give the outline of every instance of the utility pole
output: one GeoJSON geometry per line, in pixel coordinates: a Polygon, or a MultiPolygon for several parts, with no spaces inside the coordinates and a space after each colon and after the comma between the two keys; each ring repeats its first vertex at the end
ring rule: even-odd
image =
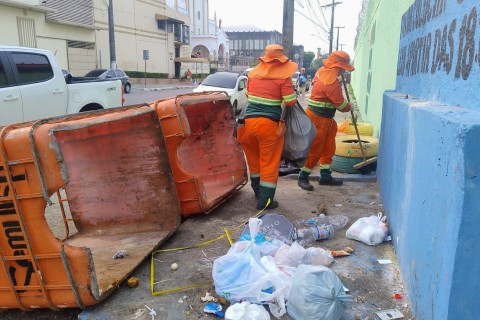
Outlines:
{"type": "Polygon", "coordinates": [[[110,68],[115,69],[117,68],[116,61],[115,43],[114,28],[113,4],[112,1],[113,0],[109,0],[108,13],[109,36],[110,54],[110,68]]]}
{"type": "Polygon", "coordinates": [[[294,20],[294,0],[284,0],[283,9],[283,19],[282,42],[282,47],[283,45],[285,55],[291,60],[293,61],[293,42],[294,20]]]}
{"type": "Polygon", "coordinates": [[[343,51],[343,46],[346,44],[340,44],[340,48],[341,46],[340,50],[343,51]]]}
{"type": "Polygon", "coordinates": [[[335,2],[335,0],[332,0],[332,4],[321,6],[325,8],[328,7],[332,7],[331,22],[330,33],[329,31],[330,37],[329,50],[329,54],[331,54],[333,50],[333,38],[334,20],[334,16],[335,6],[342,3],[343,2],[335,2]]]}
{"type": "Polygon", "coordinates": [[[336,49],[338,52],[339,48],[339,29],[344,28],[346,27],[337,27],[339,26],[335,27],[337,30],[336,49]]]}

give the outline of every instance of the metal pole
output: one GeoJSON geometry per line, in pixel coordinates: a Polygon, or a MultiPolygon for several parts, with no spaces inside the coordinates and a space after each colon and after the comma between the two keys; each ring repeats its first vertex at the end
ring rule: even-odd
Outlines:
{"type": "Polygon", "coordinates": [[[333,37],[334,19],[334,14],[335,4],[335,0],[332,0],[332,5],[331,3],[332,8],[331,21],[330,35],[329,48],[329,54],[331,54],[333,50],[333,37]]]}
{"type": "Polygon", "coordinates": [[[294,20],[294,0],[284,0],[283,11],[283,16],[282,45],[284,49],[284,54],[291,60],[293,60],[293,42],[294,20]]]}
{"type": "Polygon", "coordinates": [[[112,0],[109,0],[108,11],[108,15],[109,35],[110,55],[110,66],[112,69],[116,69],[116,60],[115,43],[114,28],[114,24],[113,5],[112,0]]]}
{"type": "Polygon", "coordinates": [[[146,82],[147,84],[146,75],[146,60],[144,60],[145,64],[144,80],[144,84],[145,82],[144,86],[146,89],[146,82]]]}
{"type": "Polygon", "coordinates": [[[329,35],[330,39],[329,44],[329,54],[331,54],[333,50],[333,38],[334,20],[334,12],[335,6],[342,3],[343,2],[335,2],[335,0],[332,0],[332,3],[328,5],[322,6],[324,8],[332,6],[331,24],[329,35]]]}
{"type": "Polygon", "coordinates": [[[341,28],[345,28],[343,27],[335,27],[337,30],[337,34],[336,45],[336,49],[338,52],[339,46],[339,29],[341,28]]]}

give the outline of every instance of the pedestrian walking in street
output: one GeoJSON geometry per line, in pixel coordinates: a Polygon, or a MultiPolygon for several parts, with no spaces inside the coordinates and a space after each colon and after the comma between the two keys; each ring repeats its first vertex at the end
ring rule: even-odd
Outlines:
{"type": "Polygon", "coordinates": [[[188,68],[186,72],[186,77],[187,81],[192,82],[192,73],[189,68],[188,68]]]}
{"type": "Polygon", "coordinates": [[[305,100],[305,96],[307,80],[307,76],[305,73],[305,68],[302,68],[300,73],[297,79],[297,87],[299,92],[299,96],[302,102],[305,100]]]}
{"type": "Polygon", "coordinates": [[[258,210],[264,209],[270,199],[267,209],[272,209],[278,207],[278,202],[274,201],[284,140],[284,131],[278,130],[284,125],[280,121],[283,103],[287,107],[293,107],[296,103],[296,96],[292,84],[291,76],[298,70],[298,65],[290,60],[285,56],[283,47],[279,45],[268,45],[265,50],[265,55],[259,58],[260,63],[249,72],[247,86],[248,105],[247,105],[244,119],[239,119],[240,126],[237,130],[237,138],[242,146],[246,156],[249,168],[251,185],[258,200],[257,205],[258,210]]]}
{"type": "Polygon", "coordinates": [[[317,129],[317,134],[312,144],[306,161],[304,166],[299,173],[298,185],[303,189],[309,191],[313,190],[313,186],[309,183],[309,176],[312,170],[319,161],[320,163],[320,174],[319,185],[342,185],[343,181],[332,177],[330,168],[332,163],[332,159],[336,149],[335,138],[337,131],[337,124],[334,118],[336,110],[343,112],[349,112],[353,106],[343,96],[341,84],[338,77],[348,71],[353,71],[354,67],[350,63],[350,58],[347,52],[341,51],[334,51],[328,58],[323,60],[323,65],[317,72],[314,78],[314,83],[306,112],[310,119],[317,129]]]}

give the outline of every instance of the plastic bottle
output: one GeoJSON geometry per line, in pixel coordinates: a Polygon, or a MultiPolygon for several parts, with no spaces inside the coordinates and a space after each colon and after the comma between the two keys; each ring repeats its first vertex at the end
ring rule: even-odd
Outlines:
{"type": "Polygon", "coordinates": [[[334,229],[332,225],[324,224],[319,225],[313,225],[309,227],[302,228],[296,229],[296,238],[302,242],[316,241],[318,240],[327,239],[333,237],[334,233],[334,229]]]}

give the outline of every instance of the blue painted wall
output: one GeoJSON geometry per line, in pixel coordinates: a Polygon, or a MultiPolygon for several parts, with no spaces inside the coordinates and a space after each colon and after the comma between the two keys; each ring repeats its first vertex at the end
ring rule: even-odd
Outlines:
{"type": "Polygon", "coordinates": [[[383,203],[390,222],[390,228],[405,285],[410,295],[412,306],[416,319],[478,319],[477,295],[480,290],[480,194],[480,3],[476,0],[417,0],[403,16],[398,59],[396,90],[384,93],[378,165],[378,178],[383,203]]]}

